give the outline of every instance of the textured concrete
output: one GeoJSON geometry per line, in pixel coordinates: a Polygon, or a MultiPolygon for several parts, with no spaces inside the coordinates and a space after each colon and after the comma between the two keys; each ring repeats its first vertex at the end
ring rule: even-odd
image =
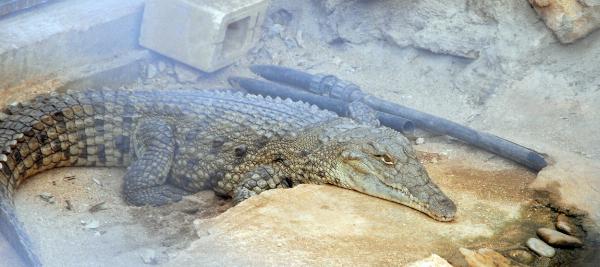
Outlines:
{"type": "Polygon", "coordinates": [[[0,20],[0,78],[0,90],[20,86],[46,82],[50,80],[63,78],[64,73],[87,64],[94,64],[130,52],[138,47],[137,43],[143,0],[122,1],[116,0],[99,1],[86,0],[75,3],[71,1],[63,1],[41,7],[19,15],[0,20]]]}
{"type": "Polygon", "coordinates": [[[42,4],[48,1],[49,0],[0,0],[0,17],[15,12],[32,7],[36,5],[42,4]]]}
{"type": "Polygon", "coordinates": [[[206,72],[212,72],[231,64],[247,53],[248,50],[254,46],[260,37],[260,30],[269,0],[232,0],[222,1],[200,0],[177,0],[171,1],[151,0],[146,3],[140,39],[140,44],[157,52],[206,72]]]}
{"type": "Polygon", "coordinates": [[[567,44],[583,38],[600,27],[600,1],[594,0],[528,0],[545,22],[548,28],[552,30],[560,42],[567,44]]]}

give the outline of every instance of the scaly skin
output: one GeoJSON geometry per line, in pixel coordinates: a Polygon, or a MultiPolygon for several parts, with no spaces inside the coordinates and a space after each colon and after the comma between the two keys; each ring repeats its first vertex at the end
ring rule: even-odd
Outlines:
{"type": "Polygon", "coordinates": [[[407,139],[399,133],[384,127],[376,127],[377,123],[359,123],[303,103],[223,91],[180,90],[176,91],[137,91],[97,90],[41,96],[28,103],[10,106],[0,116],[0,148],[4,148],[0,154],[0,229],[30,265],[40,264],[20,224],[14,216],[12,198],[14,190],[28,177],[48,169],[67,166],[129,166],[124,179],[123,192],[126,200],[133,205],[161,205],[180,200],[183,194],[211,188],[219,194],[233,197],[237,203],[271,188],[287,188],[299,183],[330,184],[354,190],[412,207],[440,221],[451,221],[457,208],[432,182],[417,158],[407,139]]]}

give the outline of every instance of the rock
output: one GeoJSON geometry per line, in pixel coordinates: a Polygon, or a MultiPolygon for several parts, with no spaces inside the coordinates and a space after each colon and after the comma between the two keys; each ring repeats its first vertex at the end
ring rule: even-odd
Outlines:
{"type": "Polygon", "coordinates": [[[460,20],[440,21],[438,20],[427,24],[426,28],[415,33],[412,39],[412,45],[416,47],[431,51],[431,52],[441,54],[446,54],[469,59],[477,59],[483,48],[488,46],[491,41],[487,33],[484,33],[480,27],[466,27],[470,23],[460,20]],[[463,28],[462,34],[448,34],[454,32],[459,28],[463,28]]]}
{"type": "Polygon", "coordinates": [[[282,8],[281,8],[269,15],[269,19],[275,24],[277,24],[285,26],[289,25],[293,18],[293,14],[287,10],[282,8]]]}
{"type": "Polygon", "coordinates": [[[535,259],[534,255],[525,250],[519,249],[514,249],[516,250],[512,250],[507,253],[509,257],[518,262],[524,264],[528,265],[532,263],[535,259]]]}
{"type": "MultiPolygon", "coordinates": [[[[462,242],[467,238],[485,237],[499,229],[482,228],[484,215],[480,213],[483,209],[463,210],[460,221],[449,223],[440,223],[419,212],[405,206],[337,187],[301,184],[289,189],[279,189],[269,190],[242,202],[214,218],[194,220],[194,225],[199,238],[191,243],[189,247],[169,259],[169,266],[358,266],[402,266],[431,255],[431,251],[437,251],[441,246],[449,250],[458,250],[455,244],[462,242]],[[276,257],[271,255],[286,255],[276,257]],[[475,213],[475,217],[468,217],[475,213]]],[[[500,216],[500,219],[512,220],[512,216],[500,216]]],[[[480,200],[473,199],[479,207],[480,200]]],[[[488,212],[496,212],[492,207],[488,212]]],[[[463,201],[462,207],[468,207],[463,201]]]]}
{"type": "Polygon", "coordinates": [[[331,62],[335,65],[339,67],[340,66],[345,62],[340,58],[336,56],[332,58],[331,62]]]}
{"type": "Polygon", "coordinates": [[[497,30],[494,26],[476,22],[469,18],[469,14],[460,14],[461,10],[450,6],[455,4],[448,1],[420,1],[416,2],[404,1],[374,1],[366,5],[361,1],[323,1],[324,8],[331,13],[325,25],[327,41],[340,40],[355,44],[362,44],[374,41],[384,40],[400,47],[410,46],[440,54],[446,54],[469,59],[477,59],[485,48],[489,47],[494,40],[493,33],[497,30]],[[363,12],[367,7],[370,12],[363,12]]]}
{"type": "Polygon", "coordinates": [[[410,263],[405,267],[451,267],[453,266],[444,259],[436,254],[432,254],[432,255],[424,259],[410,263]]]}
{"type": "Polygon", "coordinates": [[[298,30],[296,34],[296,41],[297,45],[301,48],[304,48],[304,41],[303,32],[302,30],[298,30]]]}
{"type": "Polygon", "coordinates": [[[534,5],[540,7],[546,7],[550,5],[550,0],[533,0],[532,3],[534,5]]]}
{"type": "Polygon", "coordinates": [[[531,238],[527,240],[526,244],[528,248],[529,248],[536,253],[541,256],[548,257],[553,257],[556,253],[555,249],[550,246],[542,241],[536,238],[531,238]]]}
{"type": "Polygon", "coordinates": [[[39,195],[40,198],[50,204],[54,204],[55,202],[54,196],[50,193],[48,192],[44,192],[39,195]]]}
{"type": "Polygon", "coordinates": [[[600,6],[600,0],[578,0],[581,4],[588,7],[599,6],[600,6]]]}
{"type": "Polygon", "coordinates": [[[167,65],[166,63],[162,61],[158,61],[157,68],[158,66],[158,71],[161,73],[165,71],[167,69],[167,65]]]}
{"type": "Polygon", "coordinates": [[[576,234],[576,226],[572,224],[568,217],[564,214],[560,214],[557,218],[556,227],[558,230],[564,233],[572,236],[576,234]]]}
{"type": "Polygon", "coordinates": [[[581,240],[575,237],[568,235],[562,233],[552,229],[546,228],[539,228],[537,231],[538,236],[540,236],[544,241],[553,246],[558,247],[564,247],[571,248],[584,246],[581,240]]]}
{"type": "Polygon", "coordinates": [[[593,31],[600,28],[600,5],[598,0],[529,0],[534,7],[536,11],[542,18],[545,22],[547,27],[552,30],[561,43],[571,43],[586,36],[593,31]]]}
{"type": "Polygon", "coordinates": [[[425,139],[421,137],[420,137],[416,139],[415,142],[416,145],[420,145],[425,143],[425,139]]]}
{"type": "Polygon", "coordinates": [[[95,220],[90,220],[92,221],[86,222],[84,220],[84,228],[89,230],[96,229],[100,226],[100,225],[99,221],[95,220]]]}
{"type": "Polygon", "coordinates": [[[348,2],[353,2],[357,0],[321,0],[319,1],[318,1],[322,8],[328,13],[332,13],[338,6],[348,2]]]}
{"type": "Polygon", "coordinates": [[[94,213],[100,211],[108,209],[103,205],[105,205],[105,201],[98,203],[91,206],[88,210],[90,213],[94,213]]]}
{"type": "Polygon", "coordinates": [[[180,64],[176,64],[174,68],[175,74],[178,82],[183,83],[192,83],[196,82],[198,78],[198,74],[196,70],[195,70],[190,67],[180,64]]]}
{"type": "Polygon", "coordinates": [[[153,64],[148,64],[146,70],[146,78],[148,79],[152,79],[156,77],[158,75],[159,71],[157,67],[153,64]]]}
{"type": "Polygon", "coordinates": [[[291,49],[293,48],[297,48],[298,46],[296,40],[295,40],[292,38],[285,38],[284,42],[287,47],[291,49]]]}
{"type": "Polygon", "coordinates": [[[459,251],[465,258],[469,266],[474,267],[500,266],[517,266],[512,263],[511,260],[505,257],[501,254],[491,249],[486,248],[482,248],[476,251],[474,251],[464,248],[460,248],[459,251]]]}
{"type": "Polygon", "coordinates": [[[103,186],[102,182],[98,179],[96,178],[92,178],[93,182],[97,184],[97,185],[102,187],[103,186]]]}
{"type": "Polygon", "coordinates": [[[273,37],[278,36],[281,38],[283,38],[283,34],[285,30],[284,26],[276,23],[269,27],[268,26],[267,36],[269,37],[273,37]]]}
{"type": "Polygon", "coordinates": [[[140,257],[145,264],[149,264],[153,265],[158,264],[158,259],[156,251],[152,249],[142,249],[139,254],[141,256],[140,257]]]}

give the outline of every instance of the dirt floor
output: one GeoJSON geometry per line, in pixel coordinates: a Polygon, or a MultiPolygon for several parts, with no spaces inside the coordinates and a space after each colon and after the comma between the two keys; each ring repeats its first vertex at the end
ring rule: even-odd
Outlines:
{"type": "MultiPolygon", "coordinates": [[[[71,168],[46,172],[28,181],[19,191],[16,199],[18,214],[39,247],[43,260],[50,266],[144,266],[144,256],[171,267],[197,263],[203,266],[244,265],[278,265],[287,263],[320,265],[319,255],[340,265],[361,262],[366,265],[387,265],[404,264],[436,253],[459,266],[464,265],[464,261],[458,251],[460,247],[478,248],[485,247],[506,251],[522,248],[525,240],[534,235],[538,227],[552,227],[556,213],[526,187],[535,177],[534,173],[500,160],[490,163],[459,152],[432,153],[423,151],[420,156],[433,178],[459,206],[457,221],[450,223],[440,223],[408,208],[350,191],[322,186],[300,187],[252,201],[240,205],[223,217],[219,215],[231,206],[229,200],[219,199],[208,191],[187,198],[183,202],[160,208],[142,208],[126,206],[119,194],[123,173],[122,169],[71,168]],[[196,219],[215,218],[213,223],[198,231],[224,232],[201,238],[196,247],[193,261],[179,259],[179,251],[188,247],[197,238],[192,222],[196,219]],[[276,256],[280,250],[286,250],[285,257],[262,257],[260,251],[270,251],[276,256]],[[48,194],[53,196],[51,204],[39,196],[48,194]],[[263,242],[272,235],[277,237],[277,242],[263,242]],[[299,222],[286,221],[292,213],[299,222]],[[91,208],[103,202],[98,211],[91,212],[91,208]],[[473,168],[477,166],[495,165],[493,168],[473,168]],[[340,248],[335,244],[346,244],[340,248]]],[[[455,144],[433,145],[421,145],[422,150],[464,150],[455,144]]],[[[571,259],[586,252],[563,250],[553,260],[571,259]]]]}
{"type": "MultiPolygon", "coordinates": [[[[26,226],[47,266],[142,266],[153,264],[168,266],[313,265],[401,265],[437,253],[456,266],[467,265],[458,248],[492,248],[506,255],[515,250],[525,250],[524,243],[540,227],[552,227],[558,214],[564,211],[580,226],[579,230],[586,243],[585,249],[559,249],[555,258],[534,257],[531,266],[585,265],[597,260],[600,245],[594,224],[600,221],[597,197],[589,201],[583,197],[596,196],[598,181],[592,180],[575,191],[565,191],[574,173],[565,174],[550,168],[539,176],[513,163],[445,137],[419,132],[426,142],[416,147],[431,176],[458,205],[458,219],[451,223],[438,223],[411,209],[349,191],[329,187],[307,186],[261,195],[230,209],[231,203],[208,192],[202,192],[174,205],[158,208],[139,208],[127,206],[119,195],[123,169],[69,168],[47,172],[32,178],[19,189],[15,200],[19,217],[26,226]],[[550,195],[531,189],[531,183],[551,182],[557,173],[564,179],[550,195]]],[[[510,139],[546,153],[552,163],[569,162],[569,168],[597,170],[600,157],[600,140],[595,132],[598,128],[600,75],[597,59],[600,55],[600,32],[570,46],[560,46],[526,3],[478,1],[292,1],[276,0],[271,6],[263,40],[249,55],[233,66],[212,74],[201,73],[158,56],[149,61],[134,88],[228,88],[226,78],[235,75],[249,76],[248,65],[256,63],[277,64],[299,68],[315,73],[330,73],[359,84],[367,91],[389,100],[444,117],[510,139]],[[479,57],[470,58],[474,50],[479,57]]],[[[52,81],[2,93],[2,104],[27,98],[32,93],[40,93],[55,89],[52,81]]],[[[9,266],[18,266],[6,243],[0,241],[0,255],[9,266]]]]}
{"type": "MultiPolygon", "coordinates": [[[[500,159],[487,160],[485,153],[463,148],[460,144],[438,140],[432,143],[417,146],[420,158],[435,181],[459,206],[457,219],[451,223],[437,222],[414,210],[354,192],[327,186],[309,186],[273,192],[241,204],[225,214],[218,216],[231,207],[230,200],[217,198],[209,191],[199,193],[179,203],[159,208],[127,206],[119,195],[123,169],[70,168],[46,172],[30,180],[20,188],[16,198],[19,216],[34,239],[47,266],[145,266],[144,261],[171,266],[184,266],[198,264],[203,266],[276,265],[284,264],[303,265],[319,265],[324,264],[343,265],[359,262],[365,265],[391,265],[404,264],[426,257],[432,253],[438,254],[457,266],[465,266],[464,258],[457,250],[461,247],[473,248],[488,247],[504,253],[524,249],[524,243],[540,227],[552,227],[558,212],[548,206],[545,198],[526,188],[536,175],[527,170],[500,159]],[[41,194],[54,196],[50,202],[41,198],[41,194]],[[189,248],[191,242],[197,240],[196,230],[203,236],[189,248]],[[195,230],[192,222],[196,219],[200,226],[195,230]],[[285,257],[264,255],[264,251],[285,257]]],[[[560,263],[587,257],[589,250],[560,250],[549,264],[542,261],[548,258],[538,258],[532,266],[555,266],[560,263]]]]}

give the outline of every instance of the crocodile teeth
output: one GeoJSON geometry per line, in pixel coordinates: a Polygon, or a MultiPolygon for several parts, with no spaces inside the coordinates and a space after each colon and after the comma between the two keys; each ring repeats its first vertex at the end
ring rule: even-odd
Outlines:
{"type": "MultiPolygon", "coordinates": [[[[8,159],[7,155],[3,154],[0,154],[0,162],[6,162],[8,159]]],[[[1,167],[3,165],[0,165],[0,169],[1,167]]]]}

